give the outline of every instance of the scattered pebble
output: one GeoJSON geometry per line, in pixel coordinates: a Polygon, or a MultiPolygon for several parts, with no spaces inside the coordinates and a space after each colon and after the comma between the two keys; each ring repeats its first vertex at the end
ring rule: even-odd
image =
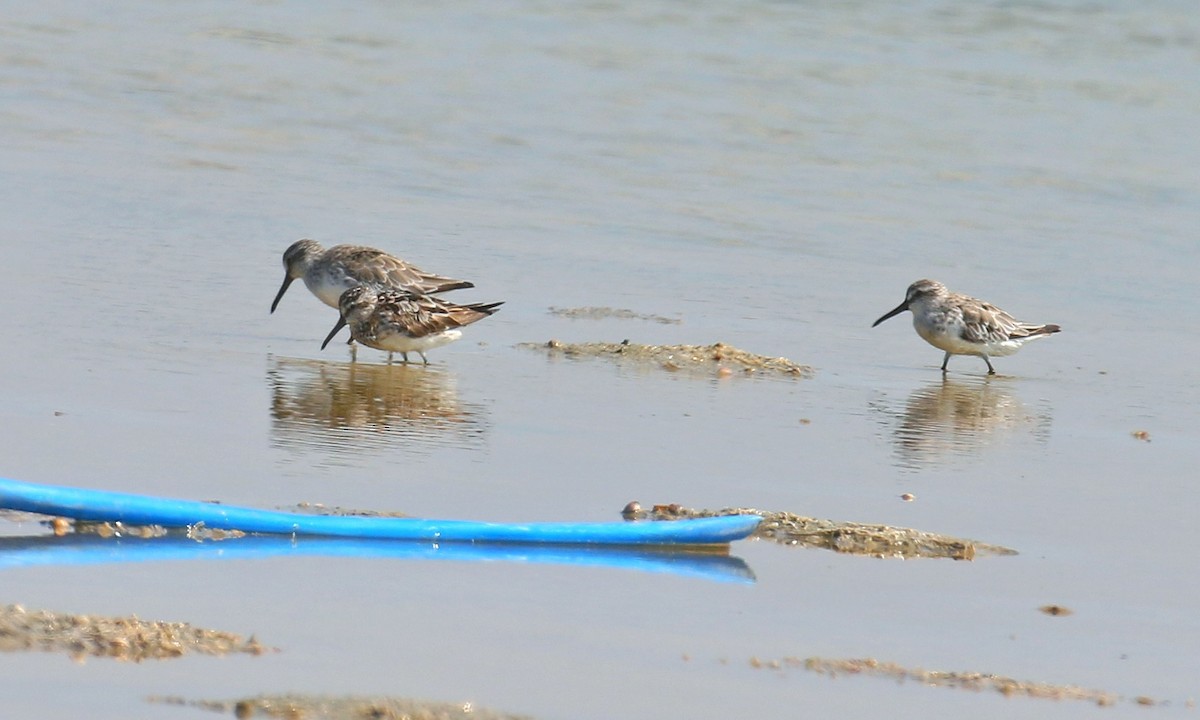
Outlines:
{"type": "Polygon", "coordinates": [[[904,493],[899,498],[906,502],[911,502],[915,500],[915,496],[911,493],[904,493]]]}
{"type": "Polygon", "coordinates": [[[1150,440],[1150,435],[1147,431],[1143,430],[1136,430],[1131,433],[1132,437],[1138,440],[1149,442],[1150,440]]]}
{"type": "Polygon", "coordinates": [[[1041,606],[1039,610],[1047,615],[1056,616],[1067,616],[1073,614],[1072,610],[1066,607],[1053,604],[1041,606]]]}

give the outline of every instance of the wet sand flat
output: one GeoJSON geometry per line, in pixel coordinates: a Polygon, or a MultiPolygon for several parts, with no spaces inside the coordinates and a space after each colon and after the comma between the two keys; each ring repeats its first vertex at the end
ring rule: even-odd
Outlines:
{"type": "Polygon", "coordinates": [[[664,716],[715,718],[778,715],[780,707],[850,717],[1092,718],[1182,711],[1197,697],[1200,580],[1184,559],[1200,496],[1194,473],[1200,387],[1190,316],[1200,264],[1196,58],[1200,21],[1188,5],[965,5],[938,1],[905,6],[492,4],[288,7],[22,5],[0,20],[7,341],[0,344],[0,475],[23,480],[272,508],[310,506],[493,521],[614,521],[630,499],[693,508],[763,508],[823,539],[851,537],[805,519],[926,532],[1018,551],[960,563],[748,540],[716,558],[450,554],[438,548],[349,550],[334,544],[177,540],[179,553],[156,555],[128,536],[71,541],[29,517],[0,515],[0,534],[18,550],[0,554],[5,603],[72,616],[155,619],[251,635],[278,652],[133,663],[60,652],[0,652],[6,712],[17,718],[212,717],[202,706],[145,702],[150,697],[222,702],[253,698],[416,698],[539,719],[664,716]],[[383,353],[319,347],[336,315],[297,283],[270,314],[285,248],[301,237],[378,246],[430,271],[476,283],[446,296],[457,303],[505,300],[502,310],[420,364],[386,366],[383,353]],[[986,368],[973,358],[942,361],[903,318],[870,328],[922,276],[1064,330],[986,368]],[[703,372],[550,353],[548,338],[568,346],[735,348],[813,369],[800,376],[706,366],[703,372]],[[926,687],[918,670],[1100,691],[1110,704],[926,687]],[[71,561],[42,553],[83,542],[71,561]],[[880,672],[843,672],[871,660],[880,672]]]}

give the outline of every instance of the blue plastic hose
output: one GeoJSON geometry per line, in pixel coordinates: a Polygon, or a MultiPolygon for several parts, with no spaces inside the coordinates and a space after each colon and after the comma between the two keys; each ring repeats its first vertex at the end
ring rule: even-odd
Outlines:
{"type": "Polygon", "coordinates": [[[723,544],[749,536],[762,519],[753,515],[726,516],[663,522],[654,521],[603,523],[492,523],[468,521],[403,518],[317,516],[226,505],[39,484],[0,478],[0,508],[92,521],[182,527],[202,523],[212,529],[235,529],[250,533],[261,533],[457,542],[634,545],[694,545],[723,544]]]}

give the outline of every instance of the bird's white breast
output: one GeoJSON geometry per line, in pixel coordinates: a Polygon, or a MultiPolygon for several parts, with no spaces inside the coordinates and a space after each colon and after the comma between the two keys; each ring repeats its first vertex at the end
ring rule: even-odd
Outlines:
{"type": "Polygon", "coordinates": [[[303,279],[309,290],[324,303],[330,307],[337,308],[339,299],[344,292],[358,283],[344,273],[336,271],[332,268],[323,268],[317,267],[304,275],[303,279]]]}
{"type": "Polygon", "coordinates": [[[420,337],[413,337],[400,332],[394,332],[382,335],[377,335],[369,345],[378,349],[393,352],[422,352],[448,344],[462,338],[462,330],[450,329],[444,331],[420,337]]]}

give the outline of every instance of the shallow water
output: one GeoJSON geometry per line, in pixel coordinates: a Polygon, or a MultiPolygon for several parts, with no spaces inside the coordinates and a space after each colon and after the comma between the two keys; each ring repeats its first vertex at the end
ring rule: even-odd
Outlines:
{"type": "MultiPolygon", "coordinates": [[[[1194,481],[1200,380],[1192,349],[1199,198],[1200,23],[1190,3],[931,3],[523,4],[434,6],[141,5],[103,9],[51,2],[10,9],[0,24],[0,172],[8,284],[0,421],[6,449],[1,475],[27,480],[275,507],[304,501],[443,517],[502,520],[612,520],[629,499],[707,507],[737,505],[920,528],[1017,548],[1020,556],[961,562],[875,560],[743,542],[732,548],[758,579],[752,586],[602,567],[313,556],[4,569],[5,600],[36,608],[183,621],[255,635],[279,655],[124,665],[33,653],[0,656],[7,708],[13,717],[183,717],[198,711],[143,704],[147,695],[225,698],[267,692],[419,696],[553,718],[749,716],[800,707],[817,713],[1056,718],[1094,714],[1093,707],[749,667],[750,657],[872,657],[920,668],[986,672],[1169,700],[1175,713],[1197,692],[1200,582],[1187,553],[1200,496],[1194,481]],[[508,303],[422,367],[387,367],[367,349],[352,368],[341,344],[317,349],[335,318],[298,284],[269,315],[286,245],[301,237],[374,245],[477,285],[452,299],[508,303]],[[953,358],[948,377],[903,316],[869,328],[921,276],[993,301],[1024,320],[1061,323],[1065,331],[995,363],[1001,376],[986,378],[978,358],[953,358]],[[816,366],[813,380],[704,379],[585,360],[555,360],[515,345],[548,339],[727,344],[816,366]],[[681,319],[681,324],[560,318],[547,308],[598,305],[681,319]],[[1047,602],[1072,608],[1068,618],[1038,613],[1047,602]]],[[[1124,701],[1108,717],[1143,712],[1124,701]]],[[[3,535],[43,531],[4,524],[3,535]]]]}

